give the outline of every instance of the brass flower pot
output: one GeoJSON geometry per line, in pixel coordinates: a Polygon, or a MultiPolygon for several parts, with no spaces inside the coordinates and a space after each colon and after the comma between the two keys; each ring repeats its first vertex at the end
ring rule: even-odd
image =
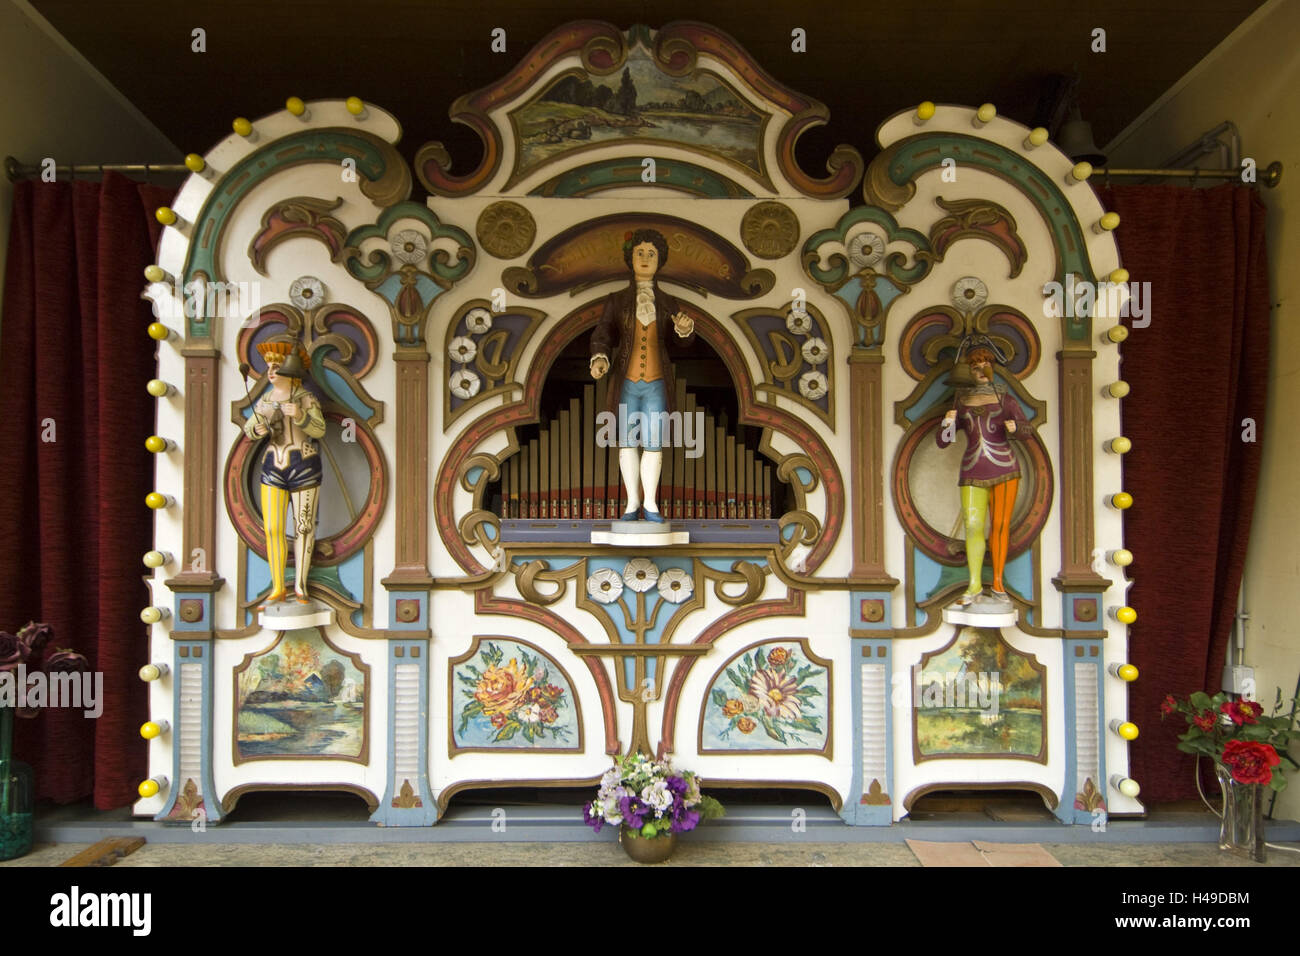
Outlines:
{"type": "Polygon", "coordinates": [[[676,842],[676,833],[668,833],[649,838],[642,837],[638,832],[623,826],[620,830],[620,842],[624,850],[630,858],[639,863],[660,863],[665,861],[674,853],[676,842]]]}

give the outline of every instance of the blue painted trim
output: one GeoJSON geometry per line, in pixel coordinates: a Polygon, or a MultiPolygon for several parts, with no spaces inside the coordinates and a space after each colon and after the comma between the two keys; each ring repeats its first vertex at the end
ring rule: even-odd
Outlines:
{"type": "MultiPolygon", "coordinates": [[[[388,728],[387,787],[379,806],[369,819],[384,826],[401,827],[428,827],[438,822],[438,810],[428,782],[429,724],[429,676],[430,644],[423,641],[390,640],[388,654],[388,728]],[[395,779],[396,724],[395,716],[397,664],[411,664],[414,650],[419,654],[418,660],[419,700],[417,778],[413,787],[422,805],[409,808],[394,807],[393,803],[399,794],[400,782],[395,779]]],[[[421,598],[421,619],[427,619],[428,595],[424,592],[391,592],[390,601],[397,596],[417,596],[421,598]]]]}
{"type": "Polygon", "coordinates": [[[863,778],[862,755],[862,725],[863,713],[862,690],[862,668],[868,664],[883,665],[886,673],[886,780],[881,781],[884,792],[892,798],[894,794],[894,709],[892,705],[893,683],[892,650],[891,641],[884,639],[864,639],[854,638],[849,641],[852,665],[848,669],[852,683],[851,691],[853,731],[849,736],[852,743],[852,782],[850,791],[840,811],[840,816],[848,823],[855,826],[891,826],[893,822],[893,805],[865,805],[861,801],[869,785],[863,778]],[[877,656],[883,647],[884,656],[877,656]]]}
{"type": "Polygon", "coordinates": [[[892,591],[850,591],[850,627],[858,629],[892,630],[892,591]],[[868,622],[862,615],[862,601],[875,599],[883,601],[884,613],[881,621],[876,622],[868,622]]]}
{"type": "Polygon", "coordinates": [[[1081,663],[1097,669],[1098,757],[1098,778],[1094,782],[1106,801],[1109,785],[1105,763],[1106,733],[1104,703],[1106,673],[1102,667],[1102,649],[1099,641],[1066,638],[1063,642],[1064,664],[1065,709],[1064,714],[1066,738],[1072,744],[1067,746],[1064,785],[1055,815],[1065,823],[1091,826],[1095,821],[1094,812],[1074,807],[1078,791],[1078,774],[1077,745],[1074,731],[1077,721],[1077,687],[1075,677],[1075,666],[1081,663]],[[1082,657],[1076,655],[1076,648],[1082,649],[1082,657]],[[1094,648],[1097,656],[1091,656],[1094,648]]]}
{"type": "MultiPolygon", "coordinates": [[[[176,736],[179,732],[181,713],[180,668],[182,664],[200,663],[201,720],[200,741],[200,783],[206,824],[217,824],[223,819],[224,814],[214,786],[212,773],[213,647],[211,642],[174,641],[171,679],[172,685],[173,711],[170,733],[176,736]],[[187,656],[180,656],[183,648],[187,656]]],[[[172,737],[172,768],[168,783],[168,796],[165,806],[153,819],[175,825],[191,827],[191,820],[167,820],[167,815],[172,812],[184,785],[180,777],[181,750],[177,736],[172,737]]]]}
{"type": "Polygon", "coordinates": [[[172,631],[199,631],[206,632],[212,630],[212,595],[208,593],[197,592],[187,593],[174,593],[172,631]],[[180,615],[180,602],[184,600],[201,600],[203,604],[203,614],[197,622],[185,622],[180,615]]]}
{"type": "Polygon", "coordinates": [[[1095,631],[1104,629],[1105,625],[1102,616],[1105,612],[1101,591],[1089,592],[1068,592],[1062,594],[1062,615],[1063,627],[1067,630],[1082,630],[1095,631]],[[1074,601],[1079,598],[1091,598],[1095,600],[1097,609],[1097,619],[1090,621],[1080,621],[1075,615],[1074,601]]]}
{"type": "Polygon", "coordinates": [[[429,628],[429,606],[428,593],[424,591],[390,591],[388,609],[390,630],[423,630],[429,628]],[[416,620],[409,622],[398,621],[396,614],[396,603],[398,599],[418,601],[419,615],[416,620]]]}

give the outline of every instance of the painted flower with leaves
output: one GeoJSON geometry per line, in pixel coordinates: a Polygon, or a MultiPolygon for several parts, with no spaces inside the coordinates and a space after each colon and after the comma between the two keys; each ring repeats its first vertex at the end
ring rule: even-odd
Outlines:
{"type": "Polygon", "coordinates": [[[784,745],[812,745],[808,735],[823,735],[822,716],[817,714],[818,698],[823,696],[812,680],[825,673],[823,667],[803,661],[795,646],[779,645],[770,649],[761,647],[738,658],[734,665],[726,669],[726,676],[737,692],[730,696],[719,687],[712,691],[710,705],[717,708],[727,723],[718,736],[725,739],[733,729],[747,735],[761,726],[768,738],[784,745]]]}
{"type": "Polygon", "coordinates": [[[521,650],[519,657],[506,660],[499,645],[489,642],[480,649],[478,665],[471,664],[457,671],[457,677],[470,698],[461,709],[457,734],[464,735],[472,721],[485,719],[495,731],[491,738],[493,743],[507,741],[519,735],[531,743],[549,739],[563,740],[569,731],[561,725],[560,714],[569,706],[563,688],[551,683],[549,671],[544,660],[521,650]]]}

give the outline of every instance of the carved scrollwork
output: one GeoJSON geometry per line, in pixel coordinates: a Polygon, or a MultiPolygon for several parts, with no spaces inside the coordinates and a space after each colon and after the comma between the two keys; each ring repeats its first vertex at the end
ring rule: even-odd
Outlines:
{"type": "Polygon", "coordinates": [[[767,571],[763,567],[748,561],[739,560],[733,563],[729,573],[706,569],[704,573],[713,583],[713,593],[721,602],[737,607],[749,604],[758,598],[764,589],[767,571]],[[738,593],[733,590],[729,592],[726,588],[743,585],[743,590],[738,593]]]}
{"type": "Polygon", "coordinates": [[[566,579],[572,575],[572,570],[552,571],[545,560],[535,559],[513,569],[516,576],[516,585],[520,593],[528,602],[544,606],[554,604],[566,595],[567,589],[566,579]],[[555,589],[545,594],[537,588],[538,581],[553,584],[555,589]]]}

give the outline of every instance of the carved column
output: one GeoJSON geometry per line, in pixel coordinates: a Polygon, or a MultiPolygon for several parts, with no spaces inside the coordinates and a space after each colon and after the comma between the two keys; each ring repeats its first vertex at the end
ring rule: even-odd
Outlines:
{"type": "Polygon", "coordinates": [[[1070,349],[1057,353],[1060,378],[1060,444],[1062,569],[1052,582],[1062,591],[1105,589],[1111,583],[1092,568],[1092,554],[1094,546],[1094,517],[1092,404],[1094,399],[1092,362],[1097,354],[1092,350],[1070,349]]]}
{"type": "Polygon", "coordinates": [[[211,339],[193,339],[182,350],[186,365],[184,386],[185,426],[183,439],[184,465],[182,512],[183,543],[180,558],[181,572],[166,582],[173,591],[217,591],[224,583],[215,573],[215,527],[217,503],[217,399],[220,352],[211,345],[211,339]],[[199,565],[195,567],[195,550],[199,548],[199,565]]]}
{"type": "Polygon", "coordinates": [[[850,574],[855,583],[893,588],[898,582],[886,573],[884,542],[884,473],[882,424],[883,418],[882,369],[884,358],[880,351],[855,348],[849,354],[850,451],[852,544],[853,565],[850,574]]]}
{"type": "Polygon", "coordinates": [[[434,585],[428,564],[429,508],[429,471],[428,452],[429,411],[428,384],[430,356],[422,340],[418,348],[399,348],[394,355],[396,370],[396,449],[395,492],[396,542],[394,571],[382,582],[390,589],[427,589],[434,585]]]}

